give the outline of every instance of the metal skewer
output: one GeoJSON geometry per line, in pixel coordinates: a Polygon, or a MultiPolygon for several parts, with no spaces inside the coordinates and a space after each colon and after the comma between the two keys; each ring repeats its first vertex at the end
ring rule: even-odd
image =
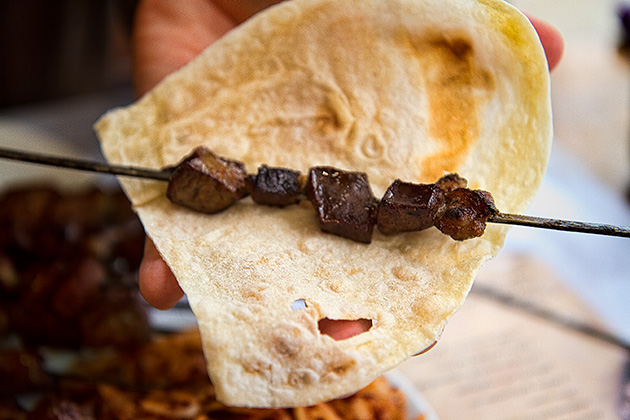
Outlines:
{"type": "MultiPolygon", "coordinates": [[[[158,170],[116,165],[70,158],[63,158],[7,149],[0,148],[0,158],[3,158],[70,169],[149,179],[169,182],[171,170],[158,170]]],[[[489,217],[488,222],[500,224],[505,224],[564,231],[577,232],[610,236],[625,237],[630,238],[630,227],[625,227],[594,223],[589,223],[504,213],[489,217]]]]}
{"type": "Polygon", "coordinates": [[[71,158],[64,158],[33,153],[0,148],[0,158],[3,158],[33,163],[84,171],[94,172],[125,176],[148,179],[163,181],[169,181],[171,173],[169,170],[157,170],[125,166],[114,165],[71,158]]]}
{"type": "Polygon", "coordinates": [[[630,227],[625,227],[603,224],[571,221],[522,215],[516,214],[499,213],[498,215],[489,218],[488,222],[503,224],[516,225],[554,230],[596,234],[609,236],[630,237],[630,227]]]}

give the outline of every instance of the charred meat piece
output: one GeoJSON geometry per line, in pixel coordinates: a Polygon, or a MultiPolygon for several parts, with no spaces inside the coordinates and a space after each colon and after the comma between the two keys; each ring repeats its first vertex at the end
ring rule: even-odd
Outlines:
{"type": "Polygon", "coordinates": [[[211,214],[218,213],[248,195],[246,179],[247,175],[243,163],[223,158],[216,155],[207,148],[199,147],[175,167],[169,181],[167,191],[167,197],[174,203],[196,211],[211,214]]]}
{"type": "Polygon", "coordinates": [[[437,181],[436,181],[435,185],[444,191],[452,191],[458,188],[467,188],[467,180],[454,173],[446,175],[442,177],[437,181]]]}
{"type": "Polygon", "coordinates": [[[450,236],[454,239],[460,241],[476,237],[483,235],[488,218],[499,213],[490,194],[484,191],[462,188],[458,188],[446,193],[446,202],[440,216],[436,220],[435,225],[441,232],[450,236]]]}
{"type": "Polygon", "coordinates": [[[285,206],[298,203],[301,200],[303,191],[300,172],[289,169],[273,167],[263,165],[258,168],[257,176],[250,175],[247,179],[251,186],[251,196],[254,202],[258,204],[277,206],[285,206]]]}
{"type": "Polygon", "coordinates": [[[311,167],[307,187],[307,196],[315,208],[319,221],[320,228],[324,231],[330,233],[363,243],[371,243],[373,229],[376,223],[377,206],[378,202],[372,193],[366,174],[358,172],[348,172],[329,167],[311,167]]]}
{"type": "Polygon", "coordinates": [[[436,219],[444,204],[444,192],[435,184],[416,184],[396,180],[388,188],[378,206],[377,225],[379,230],[386,235],[423,230],[433,226],[436,219]]]}

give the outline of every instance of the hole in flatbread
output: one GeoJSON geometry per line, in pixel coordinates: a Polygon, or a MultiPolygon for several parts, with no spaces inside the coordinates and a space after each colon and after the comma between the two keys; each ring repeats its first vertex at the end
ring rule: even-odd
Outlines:
{"type": "Polygon", "coordinates": [[[294,301],[291,307],[292,310],[297,310],[306,308],[307,306],[305,299],[299,299],[295,301],[294,301]]]}
{"type": "Polygon", "coordinates": [[[373,325],[373,321],[370,319],[342,320],[338,320],[326,318],[323,318],[318,321],[318,327],[321,334],[329,335],[331,337],[336,340],[342,340],[347,339],[370,330],[373,325]]]}

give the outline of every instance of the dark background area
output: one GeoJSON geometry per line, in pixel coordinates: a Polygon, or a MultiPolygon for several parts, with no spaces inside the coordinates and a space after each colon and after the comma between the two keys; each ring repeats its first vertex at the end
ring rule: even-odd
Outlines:
{"type": "Polygon", "coordinates": [[[137,1],[128,0],[0,0],[0,109],[60,99],[123,87],[130,84],[130,40],[133,17],[137,1]]]}

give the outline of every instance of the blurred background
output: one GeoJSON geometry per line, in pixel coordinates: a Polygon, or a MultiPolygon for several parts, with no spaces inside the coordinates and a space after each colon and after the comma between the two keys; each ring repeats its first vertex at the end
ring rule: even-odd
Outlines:
{"type": "Polygon", "coordinates": [[[52,142],[66,145],[80,156],[101,157],[97,141],[91,126],[104,111],[112,107],[129,103],[134,99],[130,79],[130,39],[134,12],[137,2],[133,0],[69,0],[49,1],[27,0],[22,1],[0,0],[0,131],[4,145],[28,146],[28,137],[44,136],[44,143],[52,142]]]}
{"type": "Polygon", "coordinates": [[[630,3],[617,0],[516,0],[512,3],[526,12],[544,19],[556,26],[562,33],[565,39],[565,54],[557,69],[552,73],[552,93],[555,140],[575,153],[593,173],[618,191],[624,191],[630,180],[630,151],[628,139],[630,134],[630,73],[628,56],[619,54],[619,46],[625,42],[620,16],[621,11],[629,7],[630,3]]]}
{"type": "Polygon", "coordinates": [[[47,101],[120,87],[129,83],[129,40],[136,1],[131,0],[61,0],[52,2],[32,0],[18,1],[0,0],[0,107],[4,108],[47,101]]]}

